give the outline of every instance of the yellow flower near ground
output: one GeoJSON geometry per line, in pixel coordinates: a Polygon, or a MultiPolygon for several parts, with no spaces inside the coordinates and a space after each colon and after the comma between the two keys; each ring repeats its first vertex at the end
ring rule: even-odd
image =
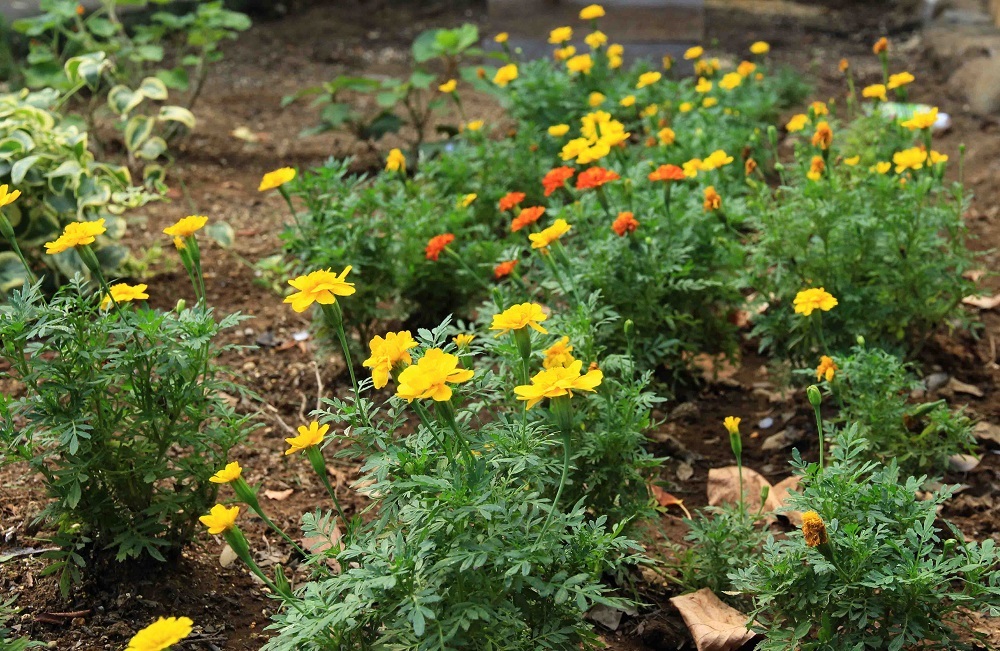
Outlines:
{"type": "Polygon", "coordinates": [[[242,473],[242,468],[237,461],[234,461],[229,463],[223,468],[210,477],[210,482],[222,484],[229,483],[241,477],[242,473]]]}
{"type": "Polygon", "coordinates": [[[717,105],[719,100],[714,97],[705,97],[702,102],[702,106],[705,108],[710,108],[717,105]]]}
{"type": "Polygon", "coordinates": [[[658,131],[657,135],[660,146],[668,146],[673,144],[676,139],[676,134],[671,128],[666,127],[658,131]]]}
{"type": "Polygon", "coordinates": [[[763,55],[769,53],[770,49],[770,45],[766,42],[762,41],[758,41],[753,43],[750,47],[750,52],[756,55],[763,55]]]}
{"type": "Polygon", "coordinates": [[[833,359],[828,356],[822,355],[816,371],[817,382],[824,378],[828,382],[832,381],[838,368],[833,359]]]}
{"type": "Polygon", "coordinates": [[[857,165],[860,161],[860,155],[855,155],[857,156],[849,157],[844,159],[844,164],[852,167],[857,165]]]}
{"type": "Polygon", "coordinates": [[[883,175],[890,171],[892,167],[892,163],[885,161],[876,163],[871,170],[883,175]]]}
{"type": "Polygon", "coordinates": [[[369,343],[371,353],[370,357],[363,362],[363,366],[371,369],[374,387],[380,389],[387,385],[392,369],[398,365],[413,363],[408,350],[417,346],[416,342],[409,331],[388,332],[384,338],[376,335],[369,343]]]}
{"type": "Polygon", "coordinates": [[[173,225],[162,231],[169,236],[184,238],[193,236],[195,233],[206,225],[208,220],[208,216],[200,216],[195,215],[185,217],[181,219],[173,225]]]}
{"type": "Polygon", "coordinates": [[[819,181],[822,177],[823,173],[825,170],[825,162],[822,156],[814,155],[811,160],[810,167],[806,177],[813,181],[819,181]]]}
{"type": "Polygon", "coordinates": [[[887,97],[887,90],[885,85],[881,84],[873,84],[862,89],[862,96],[866,98],[886,101],[887,97]]]}
{"type": "Polygon", "coordinates": [[[296,169],[289,167],[283,167],[267,173],[263,176],[258,188],[261,192],[277,188],[292,180],[296,177],[296,169]]]}
{"type": "Polygon", "coordinates": [[[564,61],[572,57],[576,54],[576,49],[573,45],[569,45],[562,48],[558,48],[553,51],[553,55],[556,61],[564,61]]]}
{"type": "Polygon", "coordinates": [[[125,651],[163,651],[187,637],[193,629],[193,621],[186,617],[174,617],[166,618],[160,617],[153,623],[141,630],[132,637],[125,651]]]}
{"type": "Polygon", "coordinates": [[[935,165],[941,163],[947,162],[949,158],[948,156],[939,152],[932,150],[929,154],[928,158],[931,165],[935,165]]]}
{"type": "Polygon", "coordinates": [[[444,83],[438,86],[438,90],[443,93],[452,93],[456,90],[457,86],[457,80],[453,79],[450,79],[444,83]]]}
{"type": "Polygon", "coordinates": [[[897,174],[908,169],[918,170],[922,168],[927,161],[928,155],[926,151],[918,147],[914,147],[909,149],[903,150],[894,154],[892,162],[895,164],[895,171],[897,174]]]}
{"type": "Polygon", "coordinates": [[[633,95],[627,95],[620,100],[619,103],[622,107],[631,107],[635,105],[636,101],[636,97],[633,95]]]}
{"type": "Polygon", "coordinates": [[[211,508],[210,513],[199,517],[199,521],[208,528],[208,534],[215,535],[221,534],[230,529],[234,526],[240,511],[239,506],[233,506],[228,508],[220,504],[217,504],[211,508]]]}
{"type": "Polygon", "coordinates": [[[476,200],[478,195],[475,193],[470,193],[465,195],[460,201],[459,204],[462,207],[468,207],[476,200]]]}
{"type": "Polygon", "coordinates": [[[283,302],[291,304],[293,310],[300,313],[305,311],[314,303],[329,305],[335,303],[337,296],[349,296],[355,293],[354,283],[345,282],[347,275],[353,267],[347,266],[341,274],[334,273],[329,269],[315,271],[288,281],[291,286],[299,291],[286,297],[283,302]]]}
{"type": "Polygon", "coordinates": [[[452,338],[453,343],[455,343],[457,347],[464,349],[469,347],[469,346],[475,338],[476,335],[467,333],[461,333],[452,338]]]}
{"type": "Polygon", "coordinates": [[[691,102],[682,102],[678,107],[678,111],[681,113],[686,113],[692,111],[694,107],[691,102]]]}
{"type": "Polygon", "coordinates": [[[494,37],[494,41],[499,44],[505,44],[509,39],[509,34],[506,32],[500,32],[494,37]]]}
{"type": "Polygon", "coordinates": [[[650,71],[640,75],[636,84],[636,89],[641,89],[651,85],[659,81],[662,77],[662,73],[655,71],[650,71]]]}
{"type": "Polygon", "coordinates": [[[568,26],[563,26],[551,30],[548,41],[551,44],[561,44],[571,40],[572,39],[573,31],[572,27],[568,26]]]}
{"type": "Polygon", "coordinates": [[[467,123],[464,128],[469,131],[475,132],[481,130],[484,125],[484,120],[474,120],[467,123]]]}
{"type": "Polygon", "coordinates": [[[548,134],[553,137],[560,137],[566,135],[570,129],[569,125],[565,124],[556,124],[558,125],[553,125],[548,128],[548,134]]]}
{"type": "Polygon", "coordinates": [[[623,58],[620,56],[613,56],[609,55],[608,60],[608,65],[610,69],[616,69],[620,68],[623,64],[623,58]]]}
{"type": "Polygon", "coordinates": [[[890,75],[887,86],[888,90],[892,90],[912,83],[915,79],[911,73],[905,71],[897,74],[890,75]]]}
{"type": "Polygon", "coordinates": [[[798,114],[791,117],[785,126],[787,131],[791,133],[803,130],[810,120],[806,114],[798,114]]]}
{"type": "Polygon", "coordinates": [[[739,434],[739,426],[741,422],[741,417],[728,416],[724,419],[723,424],[725,428],[730,435],[735,435],[739,434]]]}
{"type": "Polygon", "coordinates": [[[817,125],[811,140],[811,144],[822,150],[828,149],[832,143],[833,137],[833,131],[827,121],[820,121],[817,125]]]}
{"type": "Polygon", "coordinates": [[[514,330],[518,330],[529,327],[543,334],[548,334],[547,330],[538,324],[548,319],[540,304],[526,302],[514,305],[502,312],[494,315],[490,329],[501,331],[495,336],[500,336],[514,330]]]}
{"type": "Polygon", "coordinates": [[[719,87],[728,91],[735,89],[743,83],[744,76],[737,72],[730,72],[723,76],[719,83],[719,87]]]}
{"type": "Polygon", "coordinates": [[[103,297],[100,307],[103,311],[109,309],[113,303],[121,304],[135,300],[145,300],[150,297],[146,294],[147,284],[139,284],[132,286],[125,283],[119,283],[110,287],[110,293],[103,297]]]}
{"type": "Polygon", "coordinates": [[[568,71],[584,74],[590,74],[593,64],[593,60],[589,53],[586,53],[570,57],[566,63],[568,71]]]}
{"type": "Polygon", "coordinates": [[[607,35],[598,30],[587,35],[584,39],[585,43],[592,49],[597,49],[608,42],[607,35]]]}
{"type": "Polygon", "coordinates": [[[934,107],[927,111],[915,112],[910,119],[901,122],[902,127],[912,130],[917,130],[926,129],[932,127],[937,120],[938,116],[938,108],[934,107]]]}
{"type": "Polygon", "coordinates": [[[81,222],[72,222],[67,225],[61,235],[54,241],[45,244],[47,254],[52,255],[80,246],[87,245],[95,242],[97,236],[106,232],[104,218],[95,221],[81,222]]]}
{"type": "Polygon", "coordinates": [[[668,55],[663,55],[661,62],[663,69],[668,71],[672,69],[674,62],[673,56],[668,55]]]}
{"type": "Polygon", "coordinates": [[[4,184],[0,186],[0,207],[3,207],[14,202],[21,194],[19,190],[15,190],[8,192],[8,184],[4,184]]]}
{"type": "Polygon", "coordinates": [[[700,77],[695,87],[696,92],[704,94],[710,92],[713,87],[713,83],[709,80],[703,77],[700,77]]]}
{"type": "Polygon", "coordinates": [[[439,402],[450,400],[453,392],[449,384],[467,383],[474,375],[474,371],[459,368],[459,358],[438,348],[428,349],[417,363],[409,366],[400,373],[396,395],[410,402],[415,399],[432,399],[439,402]]]}
{"type": "Polygon", "coordinates": [[[574,391],[580,391],[593,392],[601,383],[603,379],[603,373],[598,369],[588,371],[586,374],[582,374],[582,361],[576,360],[567,366],[557,366],[541,371],[531,378],[531,384],[516,386],[514,390],[518,400],[527,401],[527,408],[530,409],[546,398],[554,398],[564,396],[572,397],[574,391]]]}
{"type": "Polygon", "coordinates": [[[642,110],[641,114],[645,117],[651,117],[656,115],[659,110],[659,106],[654,103],[648,105],[642,110]]]}
{"type": "Polygon", "coordinates": [[[815,101],[810,104],[810,108],[811,108],[815,116],[824,116],[829,114],[829,109],[826,103],[821,101],[815,101]]]}
{"type": "Polygon", "coordinates": [[[604,102],[607,96],[599,92],[595,91],[589,94],[588,99],[588,103],[591,108],[595,108],[604,102]]]}
{"type": "Polygon", "coordinates": [[[817,310],[824,311],[829,311],[838,304],[838,300],[823,288],[811,288],[798,292],[794,300],[794,309],[795,313],[807,316],[811,315],[813,311],[817,310]]]}
{"type": "Polygon", "coordinates": [[[284,439],[291,446],[283,454],[287,456],[299,451],[304,451],[321,443],[330,428],[329,424],[320,425],[317,421],[312,421],[308,426],[302,425],[297,428],[298,436],[284,439]]]}
{"type": "Polygon", "coordinates": [[[694,46],[687,49],[682,57],[687,60],[697,59],[701,57],[704,53],[704,48],[700,46],[694,46]]]}
{"type": "Polygon", "coordinates": [[[580,10],[579,17],[582,20],[594,20],[605,16],[605,11],[601,5],[595,4],[591,4],[580,10]]]}
{"type": "Polygon", "coordinates": [[[816,547],[828,543],[828,536],[824,522],[820,516],[814,511],[808,511],[802,514],[802,531],[807,546],[812,547],[816,547]]]}
{"type": "Polygon", "coordinates": [[[682,167],[685,177],[690,178],[694,178],[702,169],[703,160],[697,158],[693,158],[683,163],[682,167]]]}
{"type": "Polygon", "coordinates": [[[542,249],[547,247],[554,242],[571,229],[571,226],[563,219],[557,219],[551,226],[537,233],[533,233],[529,234],[532,249],[542,249]]]}
{"type": "Polygon", "coordinates": [[[607,51],[608,57],[622,57],[624,53],[624,46],[620,44],[613,44],[608,47],[607,51]]]}
{"type": "Polygon", "coordinates": [[[725,151],[720,149],[714,151],[701,162],[700,170],[705,171],[710,171],[727,165],[733,162],[734,158],[728,155],[725,151]]]}
{"type": "Polygon", "coordinates": [[[518,67],[514,64],[508,64],[498,69],[493,79],[494,84],[501,87],[505,87],[512,81],[516,80],[518,77],[518,67]]]}
{"type": "Polygon", "coordinates": [[[575,361],[571,354],[573,350],[573,346],[569,345],[569,337],[565,336],[563,338],[544,351],[543,368],[548,369],[556,367],[562,367],[570,365],[575,361]]]}
{"type": "Polygon", "coordinates": [[[742,61],[738,66],[736,71],[741,77],[747,78],[756,71],[757,65],[749,61],[742,61]]]}
{"type": "Polygon", "coordinates": [[[405,156],[400,149],[394,148],[389,151],[385,167],[385,170],[389,172],[405,172],[406,168],[406,160],[405,156]]]}

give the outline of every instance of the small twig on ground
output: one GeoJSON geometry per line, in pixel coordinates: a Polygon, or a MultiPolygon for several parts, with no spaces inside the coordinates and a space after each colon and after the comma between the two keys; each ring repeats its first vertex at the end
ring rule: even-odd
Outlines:
{"type": "Polygon", "coordinates": [[[287,432],[295,436],[297,435],[296,430],[287,424],[281,417],[277,408],[268,403],[265,405],[267,410],[271,412],[272,418],[287,432]]]}

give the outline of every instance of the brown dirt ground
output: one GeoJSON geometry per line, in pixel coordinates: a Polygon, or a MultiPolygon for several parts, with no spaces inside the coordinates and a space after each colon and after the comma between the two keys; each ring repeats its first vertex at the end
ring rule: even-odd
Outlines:
{"type": "MultiPolygon", "coordinates": [[[[183,273],[156,249],[164,243],[160,230],[185,214],[207,214],[232,224],[238,234],[234,252],[212,247],[204,256],[211,303],[223,312],[240,310],[254,318],[228,339],[251,344],[268,332],[278,345],[239,353],[224,359],[271,405],[263,411],[266,423],[236,455],[251,481],[269,490],[294,489],[283,501],[263,500],[276,523],[295,531],[301,513],[325,503],[322,488],[300,459],[283,457],[286,423],[296,424],[314,406],[320,378],[327,394],[344,388],[343,361],[316,358],[309,342],[295,343],[292,333],[309,328],[306,318],[283,308],[277,294],[258,283],[249,264],[280,250],[276,234],[285,215],[278,194],[260,195],[255,189],[261,174],[280,165],[315,166],[331,155],[356,154],[360,168],[377,163],[372,153],[341,136],[326,135],[302,141],[296,133],[314,117],[306,105],[279,108],[282,96],[345,72],[394,74],[404,71],[408,45],[421,29],[471,20],[486,26],[482,10],[433,5],[426,10],[368,1],[300,7],[282,20],[262,21],[227,50],[197,108],[199,127],[182,146],[171,172],[172,201],[152,206],[131,223],[128,240],[135,252],[150,251],[147,282],[155,305],[167,307],[188,294],[183,273]],[[249,143],[229,135],[239,126],[259,134],[259,142],[249,143]]],[[[0,594],[16,595],[22,611],[17,629],[58,649],[121,649],[133,633],[159,615],[188,615],[197,622],[196,632],[180,649],[258,650],[274,604],[238,563],[223,569],[219,564],[220,541],[204,534],[172,565],[112,571],[63,602],[51,577],[40,577],[45,562],[28,555],[0,565],[0,594]]],[[[707,18],[709,40],[736,57],[758,38],[773,43],[773,57],[806,73],[817,82],[816,100],[843,93],[836,62],[846,55],[864,83],[879,73],[868,49],[877,36],[888,32],[895,43],[908,43],[912,26],[907,14],[886,12],[863,3],[835,2],[821,18],[764,16],[713,6],[707,18]]],[[[811,432],[800,395],[786,400],[774,395],[767,364],[748,348],[736,372],[685,398],[688,404],[651,437],[650,448],[656,455],[673,456],[660,470],[661,482],[690,507],[704,505],[707,470],[732,463],[718,424],[725,415],[740,414],[752,425],[767,417],[811,432]],[[669,434],[689,452],[690,478],[686,474],[669,434]]],[[[944,91],[946,75],[922,57],[917,40],[895,51],[896,67],[914,71],[920,80],[914,99],[932,102],[953,115],[954,125],[937,143],[956,161],[960,142],[967,144],[966,181],[977,196],[967,218],[977,249],[990,250],[1000,244],[999,188],[990,182],[997,174],[1000,132],[995,121],[978,119],[962,111],[961,99],[944,91]]],[[[987,311],[979,337],[942,336],[923,358],[928,371],[943,370],[986,391],[985,399],[949,395],[981,419],[1000,423],[996,340],[1000,335],[1000,315],[987,311]]],[[[626,620],[619,632],[605,636],[610,648],[624,650],[693,648],[677,613],[666,602],[670,592],[650,586],[645,596],[651,607],[626,620]]],[[[971,487],[947,505],[944,513],[977,540],[994,534],[999,460],[992,449],[972,472],[946,478],[971,487]]],[[[32,519],[45,498],[37,480],[18,465],[0,470],[0,529],[9,535],[0,552],[39,545],[32,519]]],[[[241,523],[263,564],[284,563],[292,580],[305,578],[287,549],[256,519],[247,515],[241,523]]],[[[788,475],[786,452],[764,453],[759,444],[781,424],[748,439],[745,462],[775,482],[788,475]]],[[[663,549],[661,533],[678,542],[685,530],[672,510],[650,536],[651,549],[663,549]]],[[[364,502],[348,489],[356,468],[337,465],[338,489],[350,512],[364,502]]],[[[471,117],[497,118],[498,110],[486,99],[466,104],[471,117]]],[[[990,276],[981,281],[990,295],[1000,290],[1000,280],[990,276]]],[[[997,269],[996,253],[986,254],[984,268],[997,269]]],[[[814,452],[809,435],[799,446],[806,455],[814,452]]]]}

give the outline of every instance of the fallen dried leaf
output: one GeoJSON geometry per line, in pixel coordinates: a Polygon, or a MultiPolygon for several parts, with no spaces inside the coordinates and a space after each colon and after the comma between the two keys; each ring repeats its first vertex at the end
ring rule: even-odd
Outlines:
{"type": "Polygon", "coordinates": [[[980,398],[984,397],[984,392],[976,386],[965,383],[952,377],[947,384],[947,388],[954,392],[970,395],[980,398]]]}
{"type": "Polygon", "coordinates": [[[230,567],[236,561],[238,556],[228,543],[221,551],[219,559],[220,565],[224,568],[230,567]]]}
{"type": "MultiPolygon", "coordinates": [[[[342,534],[337,523],[331,519],[329,522],[328,527],[325,532],[317,532],[316,535],[304,537],[301,542],[304,549],[313,554],[320,554],[330,549],[335,546],[342,547],[340,542],[342,534]]],[[[338,574],[340,570],[340,564],[333,558],[328,558],[326,563],[338,574]]]]}
{"type": "Polygon", "coordinates": [[[678,609],[694,640],[698,651],[729,651],[737,649],[755,637],[754,633],[746,627],[748,617],[724,603],[707,587],[696,592],[671,598],[670,602],[678,609]]]}
{"type": "Polygon", "coordinates": [[[972,281],[976,282],[983,277],[987,272],[983,269],[974,269],[965,271],[962,275],[963,277],[972,281]]]}
{"type": "Polygon", "coordinates": [[[678,464],[676,472],[677,479],[681,481],[686,481],[692,478],[694,474],[694,470],[692,466],[685,462],[678,464]]]}
{"type": "MultiPolygon", "coordinates": [[[[707,497],[709,506],[717,506],[723,504],[735,504],[739,502],[739,470],[737,466],[710,469],[708,475],[707,497]]],[[[749,507],[756,508],[759,504],[761,489],[766,485],[770,490],[771,484],[755,470],[743,467],[743,483],[744,503],[749,507]]]]}
{"type": "Polygon", "coordinates": [[[975,307],[982,310],[990,310],[1000,306],[1000,294],[989,297],[979,296],[968,296],[962,299],[963,304],[975,307]]]}
{"type": "Polygon", "coordinates": [[[682,500],[677,498],[655,484],[650,484],[649,488],[651,493],[661,507],[666,508],[670,506],[679,506],[684,513],[686,518],[691,519],[691,514],[685,506],[682,500]]]}
{"type": "Polygon", "coordinates": [[[286,499],[293,494],[294,490],[290,488],[285,490],[265,490],[264,493],[265,497],[277,501],[282,501],[286,499]]]}
{"type": "MultiPolygon", "coordinates": [[[[784,505],[788,498],[790,491],[795,490],[798,486],[800,477],[797,475],[793,475],[772,486],[770,490],[767,501],[765,505],[765,510],[775,512],[784,505]]],[[[802,522],[802,511],[784,511],[780,515],[786,517],[790,523],[796,526],[801,526],[802,522]]]]}
{"type": "Polygon", "coordinates": [[[968,472],[978,466],[980,462],[979,458],[975,456],[966,454],[956,454],[950,456],[948,460],[949,468],[957,472],[968,472]]]}
{"type": "Polygon", "coordinates": [[[981,443],[985,441],[1000,445],[1000,426],[984,421],[977,423],[973,431],[974,437],[981,443]]]}

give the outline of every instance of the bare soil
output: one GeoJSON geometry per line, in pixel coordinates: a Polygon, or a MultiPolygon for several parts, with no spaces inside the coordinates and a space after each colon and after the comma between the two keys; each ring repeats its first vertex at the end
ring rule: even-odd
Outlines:
{"type": "MultiPolygon", "coordinates": [[[[271,491],[293,490],[288,498],[263,501],[276,522],[294,532],[302,513],[326,504],[322,488],[300,458],[283,456],[288,424],[297,425],[315,404],[320,386],[326,396],[346,389],[343,360],[317,357],[312,341],[297,342],[292,334],[309,329],[306,317],[295,314],[256,276],[251,264],[280,250],[278,237],[286,209],[277,193],[258,194],[256,187],[262,173],[281,166],[313,167],[331,156],[356,155],[359,169],[379,164],[371,150],[339,134],[300,139],[297,134],[316,117],[304,103],[281,108],[281,97],[344,73],[395,74],[405,72],[409,44],[421,29],[472,21],[489,33],[482,8],[438,3],[422,9],[370,1],[321,3],[296,7],[283,19],[263,20],[225,51],[196,110],[199,126],[181,147],[171,171],[172,201],[155,205],[130,222],[128,244],[149,262],[148,282],[153,304],[165,308],[190,295],[184,273],[157,249],[166,244],[160,230],[186,214],[206,214],[232,224],[238,235],[232,252],[212,246],[203,254],[210,301],[222,313],[239,310],[254,317],[228,339],[245,344],[267,344],[224,359],[269,406],[263,410],[266,422],[236,454],[251,482],[271,491]],[[242,126],[258,136],[255,143],[231,135],[242,126]]],[[[179,649],[250,651],[260,648],[274,603],[239,563],[220,567],[221,541],[203,533],[173,564],[109,569],[64,601],[39,556],[26,554],[0,565],[0,595],[16,595],[22,610],[17,629],[58,649],[121,649],[133,633],[160,615],[188,615],[197,622],[196,632],[179,649]]],[[[918,75],[914,100],[931,102],[952,115],[955,124],[937,143],[955,161],[965,142],[965,181],[976,196],[966,218],[977,248],[988,252],[1000,244],[1000,188],[996,184],[1000,135],[996,121],[979,119],[963,112],[961,100],[945,91],[946,70],[935,70],[912,38],[910,14],[887,12],[887,4],[839,1],[828,5],[823,16],[750,14],[713,4],[707,17],[708,41],[736,59],[755,40],[771,41],[773,57],[800,70],[816,83],[815,100],[841,96],[844,86],[836,65],[841,57],[849,58],[862,84],[879,75],[869,45],[885,33],[897,44],[894,66],[918,75]]],[[[787,451],[764,452],[761,441],[787,426],[806,433],[797,447],[807,456],[815,453],[811,425],[800,396],[776,396],[767,361],[755,356],[753,342],[747,344],[742,362],[699,391],[665,407],[666,424],[650,436],[650,451],[669,458],[660,471],[661,483],[690,508],[704,504],[708,469],[732,464],[719,422],[727,415],[740,414],[751,427],[768,417],[776,422],[767,430],[754,428],[745,444],[746,464],[776,482],[788,475],[787,451]]],[[[973,417],[1000,423],[996,340],[1000,337],[1000,314],[985,311],[977,336],[942,334],[922,359],[927,372],[942,371],[984,390],[985,398],[947,394],[954,404],[967,404],[973,417]]],[[[32,519],[46,499],[38,479],[16,464],[0,470],[0,555],[46,544],[32,519]]],[[[648,584],[644,597],[652,605],[605,637],[611,648],[624,650],[694,648],[678,614],[668,605],[669,589],[648,584]]],[[[995,450],[983,450],[983,462],[970,473],[945,478],[968,486],[943,511],[971,538],[995,537],[999,464],[995,450]]],[[[289,548],[249,514],[240,522],[263,565],[282,563],[293,581],[306,578],[289,548]]],[[[685,535],[679,512],[671,510],[649,534],[652,552],[664,551],[663,533],[676,543],[685,535]]],[[[364,504],[348,486],[357,475],[356,466],[336,466],[338,493],[350,514],[364,504]]],[[[465,107],[470,116],[496,120],[500,112],[488,99],[480,98],[465,107]]],[[[989,294],[1000,292],[999,279],[988,276],[981,281],[989,294]]],[[[996,252],[984,257],[984,268],[997,269],[996,252]]],[[[9,381],[0,380],[0,390],[17,390],[9,381]]]]}

